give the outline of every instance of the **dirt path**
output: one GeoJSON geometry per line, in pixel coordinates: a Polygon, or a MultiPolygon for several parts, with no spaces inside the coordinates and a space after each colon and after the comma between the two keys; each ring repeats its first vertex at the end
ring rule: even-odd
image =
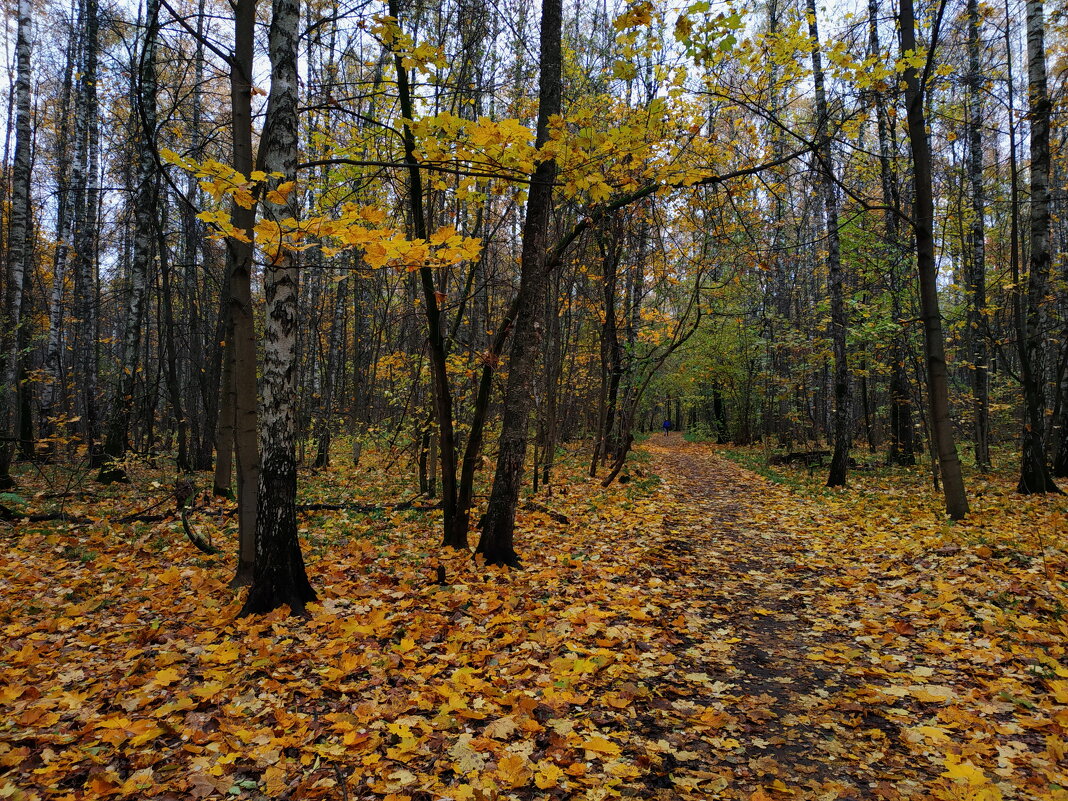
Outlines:
{"type": "Polygon", "coordinates": [[[676,658],[642,717],[643,733],[660,765],[648,781],[649,797],[750,798],[906,798],[915,778],[903,769],[908,759],[897,724],[856,700],[860,671],[846,659],[829,659],[826,654],[850,654],[849,614],[828,615],[819,576],[829,568],[809,560],[804,540],[779,527],[767,501],[770,485],[707,449],[689,446],[677,435],[656,436],[647,448],[653,458],[652,468],[668,484],[678,501],[665,521],[662,551],[648,569],[665,582],[665,594],[681,612],[666,628],[676,658]]]}

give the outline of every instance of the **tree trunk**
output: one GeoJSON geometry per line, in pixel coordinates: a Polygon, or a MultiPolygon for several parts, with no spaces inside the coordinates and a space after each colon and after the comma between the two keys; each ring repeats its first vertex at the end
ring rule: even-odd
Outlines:
{"type": "MultiPolygon", "coordinates": [[[[251,289],[251,279],[254,251],[253,243],[230,237],[227,241],[228,298],[232,341],[232,396],[239,518],[239,543],[238,562],[231,586],[243,586],[251,582],[256,551],[255,536],[260,465],[257,422],[257,360],[251,289]]],[[[234,167],[244,175],[249,176],[253,167],[252,144],[252,82],[254,30],[256,15],[256,0],[237,0],[234,6],[235,28],[235,46],[231,69],[231,100],[234,167]]],[[[253,239],[256,212],[254,207],[247,209],[234,202],[231,213],[232,223],[253,239]]]]}
{"type": "Polygon", "coordinates": [[[74,242],[75,299],[73,312],[76,323],[74,348],[74,377],[77,390],[76,413],[80,420],[80,431],[90,459],[90,466],[99,466],[97,392],[98,360],[98,338],[97,233],[99,142],[99,119],[97,89],[99,0],[86,0],[83,19],[84,41],[84,59],[80,78],[75,127],[79,155],[74,164],[73,177],[75,203],[74,242]]]}
{"type": "MultiPolygon", "coordinates": [[[[477,550],[489,564],[518,566],[518,557],[514,548],[514,522],[527,446],[532,393],[533,368],[538,351],[537,307],[544,295],[547,274],[546,241],[552,206],[552,193],[557,171],[555,160],[547,159],[538,164],[532,176],[522,234],[520,282],[504,400],[504,412],[495,476],[477,550]]],[[[550,117],[561,113],[561,35],[562,15],[561,0],[542,0],[539,108],[535,145],[540,148],[548,141],[550,117]]]]}
{"type": "MultiPolygon", "coordinates": [[[[262,202],[263,217],[277,226],[278,241],[264,244],[269,260],[264,273],[265,310],[263,385],[260,448],[261,455],[253,580],[241,614],[258,614],[287,604],[293,614],[307,615],[305,605],[317,598],[308,580],[298,538],[296,512],[297,471],[295,446],[296,356],[298,317],[298,276],[293,253],[283,245],[283,220],[296,216],[295,191],[290,191],[285,203],[262,202]]],[[[297,159],[298,44],[299,0],[274,0],[269,38],[271,85],[261,146],[263,169],[271,175],[273,187],[295,180],[297,159]]]]}
{"type": "MultiPolygon", "coordinates": [[[[921,314],[924,325],[933,442],[937,453],[947,514],[953,519],[962,519],[969,510],[949,412],[948,384],[943,335],[937,288],[937,272],[933,223],[934,214],[932,164],[924,110],[925,87],[921,83],[920,73],[914,65],[905,69],[907,123],[913,158],[914,203],[913,220],[915,235],[917,268],[920,287],[921,314]]],[[[912,0],[898,0],[901,53],[916,52],[915,21],[912,0]]],[[[934,45],[929,48],[928,59],[933,59],[934,45]]]]}
{"type": "MultiPolygon", "coordinates": [[[[447,368],[447,351],[433,270],[424,264],[418,271],[428,335],[434,398],[434,410],[439,432],[439,442],[443,519],[443,545],[461,549],[467,549],[468,516],[458,514],[457,456],[453,414],[453,404],[447,368]]],[[[414,237],[425,241],[428,237],[423,201],[423,182],[416,151],[415,138],[410,126],[406,122],[402,129],[405,157],[409,178],[409,199],[414,237]]],[[[400,110],[405,121],[413,119],[412,100],[405,58],[398,52],[394,59],[397,76],[400,110]]],[[[389,0],[389,15],[399,19],[399,0],[389,0]]]]}
{"type": "Polygon", "coordinates": [[[624,245],[625,232],[621,223],[610,234],[611,239],[606,246],[602,244],[603,281],[602,286],[604,320],[601,327],[600,346],[604,387],[604,412],[600,437],[603,456],[606,463],[620,449],[617,434],[620,427],[617,419],[619,390],[622,373],[622,350],[619,338],[616,304],[617,300],[618,268],[624,245]]]}
{"type": "Polygon", "coordinates": [[[53,438],[57,433],[54,420],[57,414],[56,407],[61,393],[64,283],[70,254],[71,235],[70,216],[72,183],[69,176],[71,159],[69,114],[72,95],[72,82],[74,66],[75,38],[72,34],[68,43],[59,110],[59,119],[56,150],[57,162],[55,177],[57,190],[56,239],[53,261],[53,273],[49,304],[49,321],[45,349],[43,383],[40,402],[40,428],[47,458],[54,454],[56,444],[53,438]]]}
{"type": "Polygon", "coordinates": [[[1048,95],[1044,40],[1043,0],[1029,0],[1026,4],[1030,137],[1030,243],[1027,306],[1023,329],[1018,335],[1024,400],[1024,430],[1022,436],[1021,470],[1018,491],[1023,494],[1060,492],[1050,472],[1045,447],[1045,421],[1044,306],[1049,289],[1049,274],[1051,266],[1049,177],[1050,173],[1050,99],[1048,95]]]}
{"type": "Polygon", "coordinates": [[[967,81],[968,89],[967,121],[968,143],[968,173],[971,190],[971,213],[967,238],[968,254],[966,258],[968,291],[968,338],[971,344],[974,445],[976,467],[982,473],[991,469],[989,447],[990,414],[989,409],[989,380],[985,317],[986,298],[985,257],[985,197],[983,181],[983,140],[982,131],[983,117],[982,90],[983,74],[981,70],[979,37],[981,22],[977,0],[967,0],[969,69],[967,81]]]}
{"type": "Polygon", "coordinates": [[[12,486],[10,466],[18,430],[20,344],[22,323],[23,295],[27,279],[31,272],[32,250],[30,199],[32,144],[30,83],[31,69],[32,4],[29,0],[19,0],[16,41],[15,132],[16,143],[12,173],[12,190],[9,220],[10,228],[6,274],[7,279],[6,316],[3,327],[3,383],[0,387],[0,433],[4,438],[0,443],[0,489],[12,486]]]}
{"type": "MultiPolygon", "coordinates": [[[[214,324],[205,312],[207,294],[200,289],[209,283],[203,279],[208,276],[209,262],[202,223],[195,217],[200,197],[199,183],[192,172],[186,175],[184,199],[180,204],[182,258],[180,284],[184,302],[188,348],[181,356],[180,370],[184,410],[189,424],[190,458],[193,470],[208,470],[212,468],[212,455],[217,420],[220,371],[220,337],[207,327],[214,324]]],[[[202,105],[202,86],[205,66],[203,36],[205,17],[205,0],[198,0],[195,30],[196,36],[188,134],[193,159],[203,158],[203,137],[201,133],[202,105]]]]}
{"type": "MultiPolygon", "coordinates": [[[[891,347],[888,389],[890,405],[888,464],[906,466],[915,465],[915,448],[912,418],[912,404],[906,367],[907,351],[906,332],[901,323],[903,317],[900,280],[904,251],[899,230],[899,217],[901,206],[896,172],[893,159],[894,132],[884,93],[876,91],[874,95],[879,152],[880,174],[883,202],[888,207],[884,217],[888,255],[887,284],[891,297],[891,311],[894,323],[898,325],[891,347]]],[[[877,0],[869,0],[869,49],[872,57],[881,55],[878,27],[879,10],[877,0]]]]}
{"type": "Polygon", "coordinates": [[[321,403],[317,423],[318,432],[317,453],[314,467],[328,467],[330,463],[330,450],[333,428],[336,387],[345,385],[338,375],[341,371],[343,338],[347,296],[348,278],[333,284],[334,292],[334,303],[325,364],[322,370],[323,375],[321,403]]]}
{"type": "Polygon", "coordinates": [[[222,309],[222,314],[226,317],[219,392],[220,400],[220,407],[215,434],[215,446],[216,458],[213,475],[213,496],[232,498],[232,466],[235,444],[235,417],[234,382],[233,331],[227,302],[222,309]]]}
{"type": "Polygon", "coordinates": [[[170,253],[165,235],[168,205],[164,196],[160,197],[158,204],[159,214],[155,224],[160,273],[163,326],[163,350],[165,382],[175,424],[176,450],[176,469],[181,472],[189,472],[191,468],[188,450],[188,424],[179,380],[177,346],[178,333],[174,322],[172,275],[170,253]]]}
{"type": "Polygon", "coordinates": [[[542,448],[544,452],[542,463],[541,483],[545,491],[551,494],[551,477],[555,459],[555,453],[558,435],[558,409],[564,348],[560,317],[552,299],[560,296],[559,272],[546,288],[546,299],[543,307],[546,330],[549,344],[545,354],[544,386],[545,410],[542,448]]]}
{"type": "Polygon", "coordinates": [[[827,245],[828,288],[831,304],[831,335],[834,358],[833,383],[834,404],[833,419],[833,452],[826,486],[845,486],[850,442],[850,384],[846,345],[847,319],[844,298],[844,279],[840,254],[838,208],[834,177],[833,155],[829,132],[829,117],[816,14],[815,0],[807,0],[808,19],[817,119],[817,156],[820,166],[827,245]]]}
{"type": "Polygon", "coordinates": [[[154,259],[159,195],[158,177],[154,155],[156,119],[156,67],[155,58],[159,4],[158,0],[149,0],[146,10],[144,40],[136,70],[132,71],[135,83],[131,95],[137,99],[134,147],[137,161],[137,184],[134,197],[134,216],[133,253],[129,271],[129,296],[127,302],[119,372],[114,387],[104,448],[105,462],[97,479],[104,483],[127,480],[121,461],[129,447],[129,428],[141,351],[141,336],[149,272],[154,259]]]}

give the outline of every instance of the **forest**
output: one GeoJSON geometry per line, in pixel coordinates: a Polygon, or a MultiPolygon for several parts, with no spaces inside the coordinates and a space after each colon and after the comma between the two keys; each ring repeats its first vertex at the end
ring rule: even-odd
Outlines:
{"type": "Polygon", "coordinates": [[[7,99],[0,190],[0,799],[377,799],[867,799],[1068,801],[1068,333],[1068,8],[1041,0],[679,0],[539,0],[10,0],[6,20],[7,99]]]}

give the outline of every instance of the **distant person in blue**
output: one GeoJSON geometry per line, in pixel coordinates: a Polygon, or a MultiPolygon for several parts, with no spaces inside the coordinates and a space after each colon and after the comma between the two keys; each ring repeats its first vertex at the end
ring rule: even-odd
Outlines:
{"type": "Polygon", "coordinates": [[[672,424],[670,420],[664,420],[663,425],[664,433],[667,434],[671,429],[672,424]]]}

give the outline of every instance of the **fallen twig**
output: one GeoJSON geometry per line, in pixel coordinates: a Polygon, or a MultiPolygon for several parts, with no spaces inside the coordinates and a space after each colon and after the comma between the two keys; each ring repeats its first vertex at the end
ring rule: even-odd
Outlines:
{"type": "Polygon", "coordinates": [[[415,505],[415,501],[420,495],[406,501],[395,504],[367,504],[355,502],[333,503],[323,503],[313,502],[297,504],[298,512],[319,511],[354,511],[368,513],[378,511],[403,511],[408,510],[431,511],[441,508],[441,503],[415,505]]]}

